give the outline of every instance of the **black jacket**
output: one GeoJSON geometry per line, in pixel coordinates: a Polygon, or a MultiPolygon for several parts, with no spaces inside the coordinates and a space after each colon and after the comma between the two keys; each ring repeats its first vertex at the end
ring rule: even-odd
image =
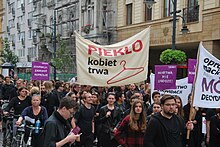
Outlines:
{"type": "Polygon", "coordinates": [[[13,86],[15,85],[9,84],[4,84],[2,87],[2,99],[5,100],[9,100],[13,97],[11,97],[11,93],[12,89],[16,88],[13,86]]]}
{"type": "Polygon", "coordinates": [[[48,116],[51,116],[54,111],[55,110],[57,109],[59,105],[59,101],[55,94],[54,95],[51,91],[50,93],[47,93],[42,96],[41,103],[47,110],[48,114],[48,116]]]}
{"type": "MultiPolygon", "coordinates": [[[[152,116],[148,124],[146,132],[144,138],[144,146],[147,147],[169,147],[168,144],[168,131],[169,131],[163,121],[163,116],[160,114],[162,113],[158,113],[153,115],[152,116]]],[[[171,116],[174,117],[171,119],[174,119],[176,124],[179,129],[178,131],[180,136],[179,136],[181,140],[181,144],[183,145],[183,141],[182,139],[184,132],[184,120],[176,115],[171,116]]],[[[177,146],[180,147],[182,146],[177,146]]]]}
{"type": "MultiPolygon", "coordinates": [[[[71,129],[71,126],[68,121],[63,118],[56,110],[48,119],[46,122],[44,129],[44,147],[56,147],[56,142],[58,142],[65,138],[69,133],[71,129]]],[[[69,147],[69,144],[66,144],[62,147],[69,147]]]]}
{"type": "Polygon", "coordinates": [[[121,118],[121,114],[119,108],[115,106],[113,112],[113,117],[110,117],[106,118],[106,114],[108,110],[108,108],[106,104],[105,106],[103,106],[100,110],[100,115],[99,113],[100,118],[99,120],[102,125],[101,130],[102,131],[106,133],[108,133],[114,129],[116,126],[117,128],[117,125],[121,118]]]}

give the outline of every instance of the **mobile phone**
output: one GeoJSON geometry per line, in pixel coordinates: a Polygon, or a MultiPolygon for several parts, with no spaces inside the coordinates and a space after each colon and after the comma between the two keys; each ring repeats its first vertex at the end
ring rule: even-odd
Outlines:
{"type": "Polygon", "coordinates": [[[77,126],[73,129],[72,128],[72,133],[76,134],[75,135],[79,133],[81,129],[77,126]]]}

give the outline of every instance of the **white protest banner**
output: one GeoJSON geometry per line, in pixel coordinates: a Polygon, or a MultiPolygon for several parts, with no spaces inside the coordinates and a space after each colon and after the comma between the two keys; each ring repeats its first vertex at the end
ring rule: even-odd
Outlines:
{"type": "Polygon", "coordinates": [[[180,97],[182,101],[183,105],[183,106],[187,104],[188,100],[188,96],[191,92],[192,88],[192,84],[189,84],[188,81],[188,77],[182,79],[176,80],[176,89],[160,90],[158,90],[154,88],[154,84],[155,74],[151,73],[150,78],[151,94],[151,96],[154,91],[159,91],[161,95],[161,96],[165,94],[176,95],[180,97]]]}
{"type": "Polygon", "coordinates": [[[148,67],[149,45],[150,28],[147,28],[139,33],[125,40],[115,44],[103,46],[94,43],[88,40],[83,38],[78,34],[76,32],[76,49],[77,71],[77,82],[82,85],[105,86],[116,86],[123,85],[131,83],[135,83],[143,81],[147,78],[148,67]]]}
{"type": "Polygon", "coordinates": [[[201,107],[206,108],[220,108],[220,60],[215,57],[211,54],[203,47],[202,43],[200,43],[199,48],[197,60],[197,64],[196,68],[197,68],[195,77],[194,90],[194,97],[193,106],[201,107]]]}

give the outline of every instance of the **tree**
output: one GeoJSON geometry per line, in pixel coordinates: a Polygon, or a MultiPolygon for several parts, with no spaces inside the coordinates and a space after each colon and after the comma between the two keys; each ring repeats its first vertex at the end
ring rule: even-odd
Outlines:
{"type": "Polygon", "coordinates": [[[173,64],[171,63],[176,64],[182,64],[186,62],[187,57],[185,52],[180,50],[175,50],[177,49],[173,50],[171,49],[167,49],[163,51],[160,56],[160,61],[165,64],[173,64]]]}
{"type": "Polygon", "coordinates": [[[57,49],[56,54],[56,58],[53,58],[52,61],[52,66],[53,64],[56,68],[57,69],[63,73],[70,73],[73,67],[71,66],[73,66],[72,63],[73,63],[72,60],[71,54],[69,50],[68,50],[64,41],[62,40],[61,39],[61,43],[59,48],[57,49]]]}
{"type": "Polygon", "coordinates": [[[14,66],[18,61],[18,56],[13,53],[10,49],[10,47],[9,43],[8,38],[5,38],[4,41],[3,56],[2,60],[5,64],[5,62],[12,63],[14,66]]]}

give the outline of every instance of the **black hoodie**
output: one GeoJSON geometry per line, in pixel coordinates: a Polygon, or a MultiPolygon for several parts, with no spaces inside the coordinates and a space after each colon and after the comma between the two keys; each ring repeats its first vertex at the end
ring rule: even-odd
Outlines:
{"type": "Polygon", "coordinates": [[[173,115],[171,119],[166,118],[161,115],[161,113],[153,114],[147,126],[146,132],[144,138],[144,146],[147,147],[183,147],[183,139],[182,139],[184,131],[184,120],[176,115],[173,115]]]}

